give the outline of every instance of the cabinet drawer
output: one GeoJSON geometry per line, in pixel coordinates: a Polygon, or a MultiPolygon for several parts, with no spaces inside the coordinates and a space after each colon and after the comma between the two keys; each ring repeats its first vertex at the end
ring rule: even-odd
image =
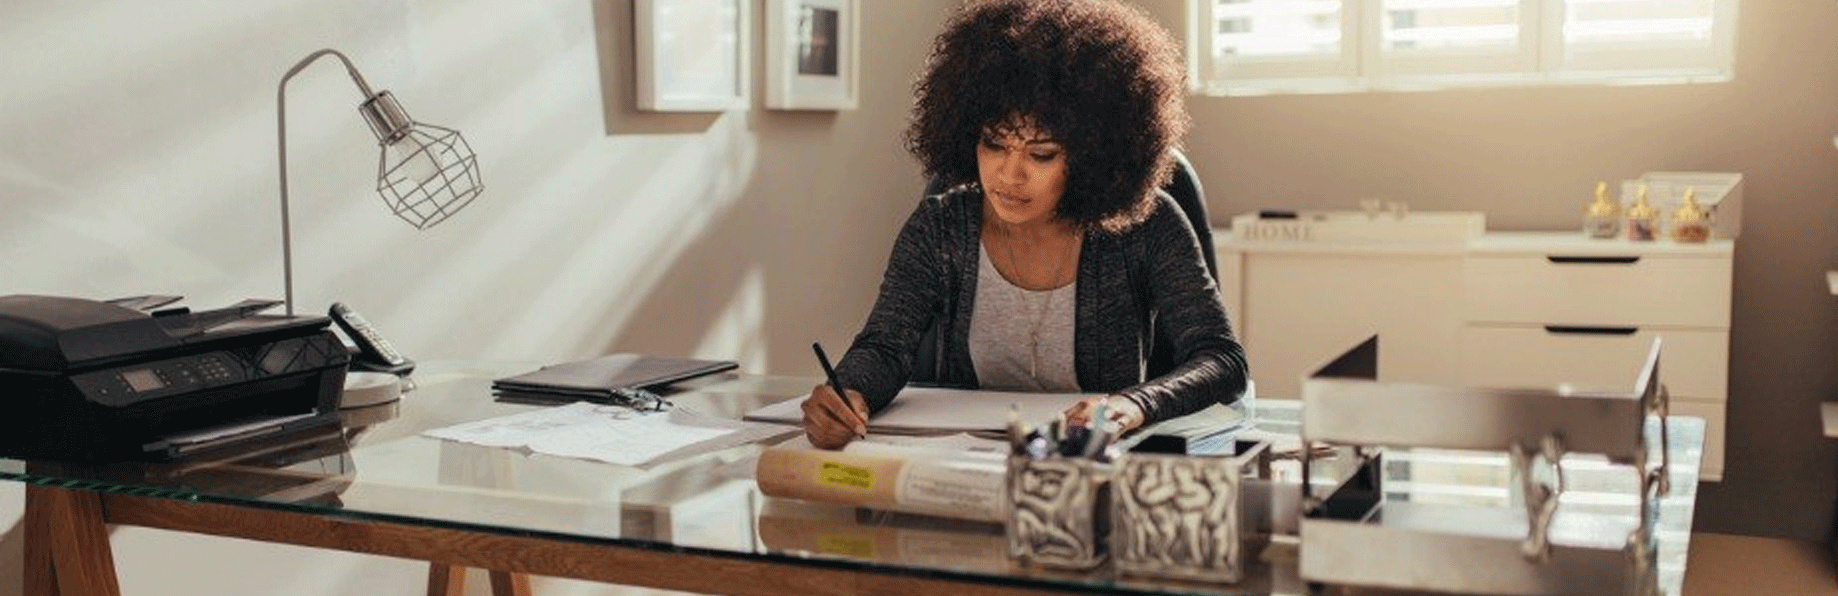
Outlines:
{"type": "Polygon", "coordinates": [[[1460,355],[1461,377],[1466,386],[1550,389],[1566,383],[1578,390],[1630,392],[1654,337],[1661,337],[1660,378],[1672,397],[1722,402],[1727,392],[1728,331],[1685,329],[1641,328],[1630,333],[1601,333],[1520,325],[1469,325],[1463,328],[1460,355]]]}
{"type": "Polygon", "coordinates": [[[1527,255],[1474,256],[1467,260],[1465,273],[1466,321],[1588,325],[1666,325],[1727,328],[1730,314],[1731,262],[1728,258],[1678,255],[1574,256],[1552,255],[1527,255]]]}
{"type": "Polygon", "coordinates": [[[1705,402],[1694,400],[1683,400],[1674,398],[1669,404],[1670,414],[1703,418],[1705,422],[1704,440],[1699,478],[1708,481],[1720,481],[1723,475],[1725,446],[1725,404],[1721,402],[1705,402]]]}

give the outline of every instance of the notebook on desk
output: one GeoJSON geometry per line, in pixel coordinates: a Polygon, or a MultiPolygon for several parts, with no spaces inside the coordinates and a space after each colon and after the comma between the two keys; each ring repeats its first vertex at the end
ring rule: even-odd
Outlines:
{"type": "Polygon", "coordinates": [[[629,354],[613,354],[598,358],[547,366],[534,371],[495,380],[492,386],[495,393],[513,395],[523,400],[536,400],[550,396],[556,401],[613,401],[619,391],[658,388],[682,381],[738,368],[737,362],[629,354]]]}
{"type": "MultiPolygon", "coordinates": [[[[915,386],[906,386],[890,404],[872,416],[868,423],[869,432],[884,434],[938,434],[987,432],[1000,433],[1005,431],[1011,406],[1018,410],[1020,420],[1032,424],[1053,418],[1087,395],[1070,393],[1028,393],[915,386]]],[[[746,414],[743,420],[789,424],[802,424],[801,399],[793,399],[762,407],[746,414]]]]}
{"type": "MultiPolygon", "coordinates": [[[[1005,432],[1010,410],[1014,409],[1025,424],[1040,424],[1061,416],[1065,409],[1082,399],[1101,394],[1012,392],[909,386],[904,388],[891,403],[868,421],[868,432],[879,434],[940,434],[963,433],[1000,435],[1005,432]]],[[[1205,441],[1216,441],[1244,424],[1243,416],[1225,406],[1215,405],[1188,416],[1163,422],[1138,434],[1167,434],[1181,437],[1192,447],[1205,441]]],[[[743,420],[787,424],[802,424],[801,399],[792,399],[769,405],[747,413],[743,420]]]]}

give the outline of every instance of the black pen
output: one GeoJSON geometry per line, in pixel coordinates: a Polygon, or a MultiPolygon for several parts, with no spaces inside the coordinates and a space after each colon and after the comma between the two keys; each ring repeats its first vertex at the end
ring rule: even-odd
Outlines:
{"type": "MultiPolygon", "coordinates": [[[[816,356],[826,376],[828,383],[842,401],[843,405],[855,413],[853,408],[848,399],[847,395],[822,347],[819,342],[813,342],[812,346],[816,356]]],[[[856,413],[861,420],[864,430],[867,422],[866,416],[860,413],[856,413]]],[[[858,432],[856,436],[859,439],[865,439],[865,432],[858,432]]]]}

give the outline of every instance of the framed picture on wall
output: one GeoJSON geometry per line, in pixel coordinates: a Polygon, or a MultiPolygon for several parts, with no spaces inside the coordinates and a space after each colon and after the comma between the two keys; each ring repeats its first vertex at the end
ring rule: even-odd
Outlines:
{"type": "Polygon", "coordinates": [[[860,49],[859,32],[860,0],[766,0],[766,50],[767,108],[792,110],[848,110],[857,107],[859,83],[858,70],[860,49]]]}
{"type": "Polygon", "coordinates": [[[635,0],[634,7],[637,104],[643,110],[681,112],[707,112],[743,108],[748,105],[748,33],[750,29],[748,6],[752,0],[635,0]]]}

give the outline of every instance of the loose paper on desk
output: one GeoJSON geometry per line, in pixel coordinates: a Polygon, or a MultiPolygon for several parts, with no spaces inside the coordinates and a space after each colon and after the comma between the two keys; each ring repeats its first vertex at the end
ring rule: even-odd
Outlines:
{"type": "Polygon", "coordinates": [[[594,460],[623,465],[642,466],[671,457],[683,456],[730,447],[786,433],[784,428],[702,416],[683,409],[662,413],[642,413],[620,406],[576,402],[571,404],[467,423],[423,432],[428,437],[493,447],[526,448],[536,453],[594,460]]]}
{"type": "MultiPolygon", "coordinates": [[[[1059,417],[1064,411],[1081,400],[1102,394],[1009,392],[909,386],[903,389],[885,409],[874,414],[868,424],[871,433],[917,434],[972,432],[1005,432],[1011,404],[1018,406],[1021,421],[1040,422],[1059,417]]],[[[802,423],[801,400],[795,399],[773,404],[748,413],[745,420],[794,424],[802,423]]]]}

